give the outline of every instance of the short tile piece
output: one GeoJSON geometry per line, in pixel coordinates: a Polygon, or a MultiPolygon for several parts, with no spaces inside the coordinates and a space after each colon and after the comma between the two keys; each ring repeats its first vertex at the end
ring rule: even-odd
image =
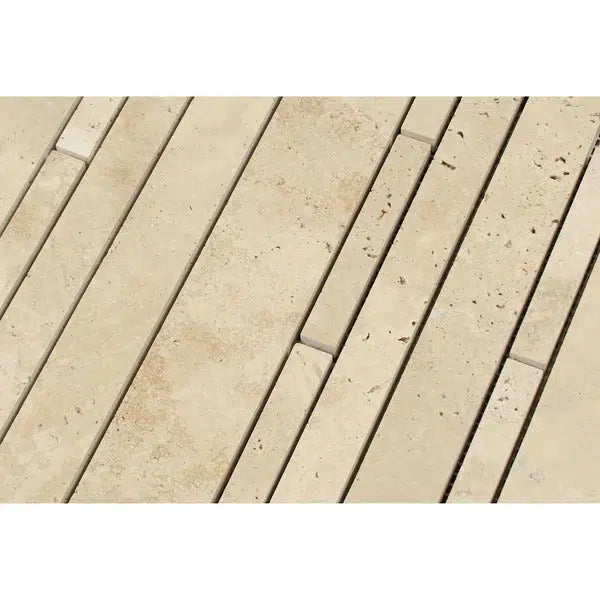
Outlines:
{"type": "Polygon", "coordinates": [[[113,122],[126,99],[119,97],[84,97],[66,126],[56,145],[57,150],[73,156],[89,163],[113,122]]]}
{"type": "Polygon", "coordinates": [[[222,497],[220,502],[265,502],[302,423],[331,365],[332,358],[329,354],[301,344],[295,344],[263,411],[249,439],[222,497]]]}
{"type": "Polygon", "coordinates": [[[402,136],[398,136],[350,232],[302,331],[301,338],[303,342],[337,356],[348,328],[362,300],[367,287],[384,257],[383,253],[414,190],[430,153],[428,145],[402,136]]]}
{"type": "Polygon", "coordinates": [[[542,371],[534,367],[509,359],[504,365],[485,411],[448,498],[448,502],[491,502],[513,449],[530,406],[543,375],[542,371]]]}
{"type": "Polygon", "coordinates": [[[425,142],[435,148],[440,140],[445,125],[458,99],[454,97],[416,97],[401,128],[401,134],[425,142]]]}

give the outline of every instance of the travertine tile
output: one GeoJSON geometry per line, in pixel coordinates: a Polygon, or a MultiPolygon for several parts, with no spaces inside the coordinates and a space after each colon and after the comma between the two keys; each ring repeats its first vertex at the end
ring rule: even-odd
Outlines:
{"type": "Polygon", "coordinates": [[[395,133],[407,99],[288,98],[283,99],[157,338],[147,356],[81,482],[86,497],[101,501],[200,501],[213,499],[285,353],[289,350],[330,259],[362,197],[377,164],[395,133]]]}
{"type": "Polygon", "coordinates": [[[10,497],[46,500],[61,498],[88,451],[147,341],[188,261],[214,219],[216,209],[220,207],[255,137],[271,111],[273,100],[269,98],[197,98],[192,102],[56,346],[0,449],[0,468],[10,497]],[[22,477],[7,457],[13,452],[27,455],[28,464],[36,467],[27,477],[22,477]],[[37,440],[31,441],[31,430],[36,431],[37,440]]]}
{"type": "Polygon", "coordinates": [[[500,496],[500,502],[600,502],[600,448],[598,433],[600,426],[600,356],[596,345],[600,335],[600,260],[597,260],[560,350],[533,417],[500,496]]]}
{"type": "Polygon", "coordinates": [[[429,147],[425,144],[402,136],[398,136],[349,234],[302,331],[301,338],[303,342],[337,356],[348,328],[362,300],[367,287],[383,258],[383,253],[412,194],[430,153],[429,147]]]}
{"type": "Polygon", "coordinates": [[[121,97],[84,97],[81,101],[57,142],[56,146],[57,150],[73,156],[89,163],[116,117],[125,100],[121,97]]]}
{"type": "Polygon", "coordinates": [[[402,134],[416,139],[435,147],[438,143],[443,133],[444,127],[453,110],[457,100],[457,97],[416,97],[402,125],[401,130],[402,134]]]}
{"type": "Polygon", "coordinates": [[[445,136],[424,178],[369,294],[295,451],[274,494],[273,501],[336,501],[341,495],[366,438],[401,364],[409,342],[428,303],[465,222],[478,197],[494,163],[519,104],[516,99],[506,98],[497,103],[487,98],[462,100],[450,126],[463,132],[463,137],[451,131],[445,136]]]}
{"type": "MultiPolygon", "coordinates": [[[[543,368],[548,362],[592,255],[600,234],[600,153],[596,152],[592,157],[535,292],[534,296],[511,349],[511,356],[518,359],[524,359],[543,368]]],[[[570,156],[560,156],[555,159],[560,178],[572,170],[570,156]]]]}
{"type": "Polygon", "coordinates": [[[4,231],[0,236],[0,316],[2,315],[7,304],[8,298],[25,274],[27,268],[39,247],[43,243],[76,185],[85,167],[82,161],[55,152],[51,152],[21,203],[4,231]]]}
{"type": "Polygon", "coordinates": [[[32,180],[39,167],[53,147],[65,124],[68,120],[78,100],[71,97],[56,97],[52,98],[36,97],[0,97],[0,233],[4,228],[8,218],[27,186],[32,180]]]}
{"type": "MultiPolygon", "coordinates": [[[[184,104],[180,99],[139,98],[128,101],[101,149],[85,174],[0,322],[0,432],[17,402],[28,386],[31,377],[81,288],[143,182],[156,157],[171,131],[184,104]]],[[[10,498],[9,473],[13,467],[19,471],[31,456],[26,449],[31,442],[42,454],[54,448],[56,443],[53,432],[44,428],[42,418],[27,431],[23,446],[13,445],[13,439],[20,439],[15,429],[15,438],[9,435],[0,446],[0,498],[10,498]],[[17,453],[12,463],[13,452],[17,453]]],[[[101,361],[91,343],[80,356],[72,357],[74,362],[101,361]]],[[[50,403],[48,418],[55,409],[50,403]]]]}
{"type": "Polygon", "coordinates": [[[221,502],[266,502],[278,475],[301,425],[328,371],[332,361],[331,355],[302,344],[296,344],[293,349],[283,369],[222,496],[221,502]]]}
{"type": "Polygon", "coordinates": [[[442,495],[495,370],[502,356],[553,234],[556,223],[563,213],[598,129],[598,119],[590,115],[600,110],[600,99],[533,98],[528,101],[431,314],[348,496],[349,501],[438,501],[442,495]],[[567,156],[571,166],[569,175],[562,175],[563,168],[556,161],[557,156],[567,156]]]}
{"type": "Polygon", "coordinates": [[[509,359],[505,363],[453,486],[447,502],[491,502],[501,478],[521,429],[522,425],[544,372],[534,367],[509,359]]]}

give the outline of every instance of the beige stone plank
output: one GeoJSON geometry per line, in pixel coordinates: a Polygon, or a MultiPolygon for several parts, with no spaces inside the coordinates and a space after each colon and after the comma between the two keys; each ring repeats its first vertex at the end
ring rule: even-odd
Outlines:
{"type": "Polygon", "coordinates": [[[368,434],[402,362],[411,337],[423,314],[467,218],[481,192],[520,103],[509,97],[497,103],[487,97],[461,100],[451,124],[452,129],[463,131],[463,138],[452,131],[445,135],[416,195],[346,342],[273,497],[275,502],[316,501],[336,501],[340,496],[368,434]]]}
{"type": "Polygon", "coordinates": [[[407,99],[287,98],[283,99],[205,247],[81,481],[86,497],[99,501],[205,501],[214,499],[283,358],[287,355],[325,271],[372,178],[375,167],[391,143],[407,99]]]}
{"type": "Polygon", "coordinates": [[[600,260],[597,260],[553,367],[539,402],[500,496],[500,502],[600,502],[600,448],[598,432],[600,427],[600,356],[597,350],[597,341],[600,337],[600,260]]]}
{"type": "Polygon", "coordinates": [[[332,363],[331,355],[303,344],[296,344],[293,349],[283,369],[221,498],[221,502],[264,502],[268,500],[269,494],[296,437],[299,429],[332,363]]]}
{"type": "Polygon", "coordinates": [[[335,355],[339,353],[342,342],[360,304],[370,282],[381,262],[385,249],[412,194],[430,154],[430,149],[426,144],[402,136],[398,136],[348,236],[301,333],[301,340],[307,344],[335,355]]]}
{"type": "Polygon", "coordinates": [[[70,97],[0,97],[0,233],[4,230],[8,219],[53,146],[76,105],[78,99],[70,97]]]}
{"type": "Polygon", "coordinates": [[[81,101],[57,142],[56,146],[57,150],[83,160],[87,163],[92,159],[102,141],[124,103],[125,98],[119,97],[84,97],[81,101]]]}
{"type": "MultiPolygon", "coordinates": [[[[564,323],[600,236],[600,153],[596,152],[592,157],[556,242],[527,312],[511,349],[511,356],[517,359],[524,360],[543,368],[547,365],[564,323]]],[[[571,170],[569,156],[555,158],[561,176],[571,170]]]]}
{"type": "Polygon", "coordinates": [[[0,449],[0,468],[11,497],[59,499],[79,467],[139,356],[188,262],[213,221],[251,145],[271,111],[273,98],[196,98],[191,104],[71,319],[0,449]],[[23,477],[5,465],[4,458],[13,452],[26,455],[30,471],[23,477]],[[38,441],[31,443],[31,431],[37,425],[38,438],[54,436],[59,442],[37,455],[38,441]]]}
{"type": "Polygon", "coordinates": [[[9,299],[24,276],[28,268],[76,186],[86,166],[82,161],[55,152],[51,152],[0,238],[0,316],[4,312],[9,299]]]}
{"type": "Polygon", "coordinates": [[[509,459],[534,396],[543,375],[543,370],[509,359],[505,363],[453,486],[447,502],[477,502],[488,503],[492,501],[496,490],[509,459]]]}
{"type": "Polygon", "coordinates": [[[495,371],[503,355],[556,227],[555,220],[561,218],[597,133],[598,119],[589,115],[600,110],[600,99],[533,98],[528,101],[455,261],[348,496],[348,501],[438,501],[442,496],[495,371]],[[562,169],[555,160],[559,155],[568,156],[571,166],[570,175],[557,178],[562,169]]]}
{"type": "MultiPolygon", "coordinates": [[[[30,383],[30,379],[87,278],[145,179],[154,159],[177,121],[178,113],[185,104],[179,99],[138,98],[128,101],[101,149],[85,174],[0,322],[0,422],[0,431],[30,383]]],[[[0,446],[1,459],[0,496],[5,497],[9,494],[8,470],[4,465],[10,455],[11,435],[0,446]]],[[[44,428],[42,418],[28,434],[30,441],[38,443],[48,451],[56,444],[51,433],[44,428]]],[[[99,360],[92,354],[74,357],[75,361],[99,360]]],[[[18,457],[19,465],[27,461],[27,454],[18,457]]],[[[51,403],[48,410],[51,415],[54,410],[51,403]]]]}
{"type": "Polygon", "coordinates": [[[457,101],[457,97],[439,97],[416,97],[401,127],[401,133],[404,135],[426,143],[434,147],[436,147],[443,133],[445,124],[448,120],[457,101]]]}

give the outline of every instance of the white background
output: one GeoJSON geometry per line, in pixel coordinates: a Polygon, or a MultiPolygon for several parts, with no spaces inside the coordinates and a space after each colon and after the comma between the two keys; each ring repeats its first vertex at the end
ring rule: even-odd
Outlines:
{"type": "MultiPolygon", "coordinates": [[[[598,2],[518,0],[425,2],[280,1],[212,2],[93,0],[32,2],[5,0],[0,9],[0,95],[313,95],[600,95],[598,2]]],[[[34,506],[0,505],[0,593],[3,598],[261,598],[503,598],[586,598],[596,591],[600,513],[597,505],[459,506],[404,505],[336,506],[34,506]]]]}

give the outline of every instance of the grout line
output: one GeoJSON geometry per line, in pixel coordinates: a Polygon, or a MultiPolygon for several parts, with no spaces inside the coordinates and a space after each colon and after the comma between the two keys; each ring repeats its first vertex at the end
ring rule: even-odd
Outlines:
{"type": "Polygon", "coordinates": [[[0,223],[0,236],[2,235],[15,213],[18,209],[23,199],[28,192],[51,151],[55,149],[56,144],[81,101],[83,97],[78,97],[73,103],[67,114],[46,147],[25,183],[21,191],[6,216],[3,222],[0,223]]]}
{"type": "Polygon", "coordinates": [[[94,276],[126,219],[146,184],[155,166],[162,155],[171,138],[184,115],[191,101],[191,97],[186,102],[168,131],[157,153],[153,156],[126,206],[92,266],[89,272],[62,320],[58,326],[54,335],[32,374],[27,384],[13,408],[10,412],[4,424],[0,424],[0,445],[4,439],[46,363],[94,276]]]}
{"type": "MultiPolygon", "coordinates": [[[[543,258],[516,322],[510,337],[505,347],[502,357],[497,366],[478,412],[472,425],[440,501],[444,504],[448,498],[487,407],[496,384],[506,361],[510,356],[510,351],[525,317],[550,258],[556,242],[561,232],[566,219],[587,170],[591,152],[581,169],[559,223],[543,258]]],[[[519,358],[514,359],[538,369],[538,362],[519,358]]],[[[545,371],[541,381],[544,382],[551,369],[550,365],[545,371]]],[[[502,485],[509,472],[505,471],[501,479],[502,485]]],[[[538,395],[537,391],[531,406],[538,403],[534,400],[538,395]]],[[[512,459],[508,461],[512,466],[512,459]]],[[[542,383],[537,389],[541,389],[542,383]]],[[[551,360],[548,365],[552,364],[551,360]]]]}
{"type": "MultiPolygon", "coordinates": [[[[63,201],[49,222],[41,237],[18,277],[15,283],[3,302],[0,306],[0,320],[3,316],[14,298],[32,266],[52,232],[63,212],[70,201],[78,186],[88,169],[95,155],[95,152],[90,159],[90,164],[78,157],[69,154],[70,157],[80,161],[83,165],[81,172],[74,180],[63,201]]],[[[101,145],[118,117],[126,101],[123,101],[117,112],[115,117],[108,128],[99,145],[101,145]]],[[[67,155],[67,153],[56,150],[60,154],[67,155]]],[[[40,171],[47,159],[47,156],[40,168],[40,171]]]]}
{"type": "Polygon", "coordinates": [[[115,121],[116,121],[129,97],[122,97],[111,119],[108,121],[104,135],[101,135],[95,149],[93,151],[89,158],[87,159],[67,149],[60,149],[56,147],[60,136],[56,139],[54,150],[60,153],[82,161],[89,167],[110,131],[115,121]]]}
{"type": "Polygon", "coordinates": [[[249,147],[213,215],[170,295],[163,309],[132,367],[111,408],[108,412],[93,441],[62,499],[62,503],[69,503],[102,440],[113,420],[149,351],[160,331],[206,244],[229,201],[236,187],[275,113],[282,98],[278,98],[273,101],[272,105],[258,131],[249,147]]]}
{"type": "Polygon", "coordinates": [[[586,272],[571,306],[570,310],[561,330],[557,343],[556,343],[541,381],[537,389],[529,409],[527,413],[514,446],[503,472],[491,502],[497,504],[502,491],[530,424],[533,418],[552,370],[578,306],[592,272],[600,254],[600,238],[589,262],[586,272]]]}
{"type": "Polygon", "coordinates": [[[545,365],[539,362],[529,358],[521,356],[510,351],[506,359],[511,359],[531,367],[544,371],[547,365],[545,365]]]}
{"type": "Polygon", "coordinates": [[[524,98],[514,115],[504,139],[496,155],[491,168],[467,217],[451,253],[425,309],[418,322],[403,359],[391,385],[386,398],[374,422],[352,471],[349,476],[345,487],[338,502],[344,502],[381,423],[402,376],[409,362],[430,314],[443,287],[446,279],[460,250],[467,233],[500,163],[501,158],[511,138],[517,123],[528,99],[524,98]]]}
{"type": "MultiPolygon", "coordinates": [[[[213,497],[212,502],[218,503],[232,475],[254,429],[263,411],[285,365],[295,343],[303,343],[309,345],[301,341],[300,335],[309,317],[346,241],[386,160],[396,139],[400,134],[401,127],[414,101],[414,97],[411,97],[405,109],[399,118],[395,129],[391,136],[362,193],[356,209],[349,219],[347,226],[320,279],[291,339],[276,368],[261,402],[243,437],[223,479],[213,497]]],[[[333,357],[332,366],[335,362],[335,357],[333,357]]],[[[314,348],[323,351],[321,348],[314,348]]],[[[324,377],[325,382],[328,377],[324,377]]],[[[312,412],[312,407],[308,412],[312,412]]]]}

